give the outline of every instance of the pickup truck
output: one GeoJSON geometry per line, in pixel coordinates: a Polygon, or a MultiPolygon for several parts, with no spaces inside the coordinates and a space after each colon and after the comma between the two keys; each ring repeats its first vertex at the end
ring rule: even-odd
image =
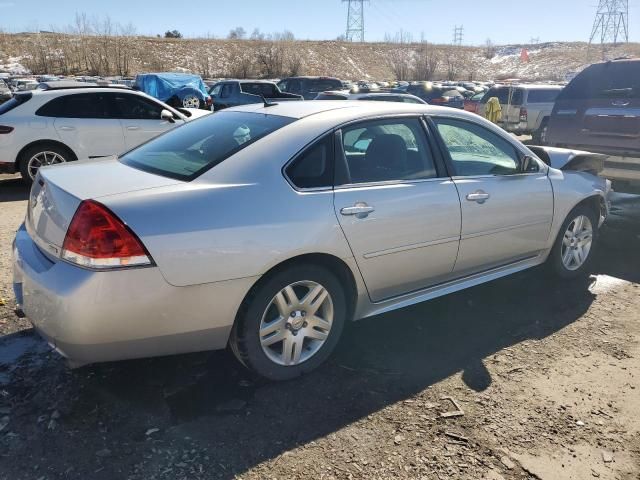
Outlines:
{"type": "Polygon", "coordinates": [[[266,81],[250,80],[226,80],[217,83],[210,89],[209,93],[212,99],[212,110],[217,111],[229,107],[263,102],[263,98],[267,100],[282,101],[298,101],[303,100],[303,96],[299,95],[281,92],[275,83],[266,81]]]}

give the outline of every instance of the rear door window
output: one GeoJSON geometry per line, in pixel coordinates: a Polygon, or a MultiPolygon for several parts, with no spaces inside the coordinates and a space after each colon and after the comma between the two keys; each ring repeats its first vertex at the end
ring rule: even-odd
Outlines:
{"type": "Polygon", "coordinates": [[[64,118],[91,118],[95,119],[108,118],[109,116],[104,94],[99,91],[94,93],[87,93],[66,95],[55,98],[38,109],[36,115],[42,116],[64,118]]]}
{"type": "Polygon", "coordinates": [[[267,83],[240,83],[242,92],[255,95],[267,97],[274,97],[276,93],[275,90],[275,86],[267,83]]]}
{"type": "Polygon", "coordinates": [[[325,91],[330,90],[342,89],[342,84],[339,80],[325,79],[312,79],[307,81],[307,88],[309,92],[321,92],[325,91]]]}
{"type": "Polygon", "coordinates": [[[287,117],[244,112],[232,112],[222,111],[175,129],[125,154],[119,160],[124,164],[145,171],[167,177],[185,181],[192,180],[258,140],[294,121],[294,119],[287,117]]]}
{"type": "Polygon", "coordinates": [[[111,108],[112,118],[125,119],[159,120],[163,107],[159,104],[138,95],[123,93],[119,94],[108,93],[107,95],[111,108]]]}
{"type": "Polygon", "coordinates": [[[622,99],[627,98],[640,99],[640,61],[631,61],[627,62],[611,62],[592,65],[577,76],[564,90],[560,98],[564,100],[613,99],[622,99]]]}
{"type": "Polygon", "coordinates": [[[221,99],[222,98],[229,98],[233,92],[233,88],[232,84],[223,84],[220,94],[221,99]]]}

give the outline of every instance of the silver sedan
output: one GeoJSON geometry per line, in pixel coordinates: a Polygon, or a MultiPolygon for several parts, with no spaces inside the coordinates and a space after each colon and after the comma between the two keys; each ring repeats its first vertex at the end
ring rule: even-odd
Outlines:
{"type": "Polygon", "coordinates": [[[386,312],[502,277],[546,262],[554,273],[568,279],[587,273],[607,210],[608,182],[597,176],[597,160],[582,161],[580,152],[534,152],[482,118],[454,109],[396,103],[315,101],[239,107],[205,117],[167,133],[115,159],[77,162],[42,169],[32,187],[26,219],[14,242],[14,286],[17,303],[41,335],[72,365],[231,347],[242,364],[269,379],[288,379],[312,370],[327,359],[337,343],[345,322],[386,312]]]}

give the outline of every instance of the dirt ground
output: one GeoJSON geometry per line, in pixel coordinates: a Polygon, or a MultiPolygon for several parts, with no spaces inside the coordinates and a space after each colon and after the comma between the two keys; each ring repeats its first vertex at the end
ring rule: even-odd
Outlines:
{"type": "Polygon", "coordinates": [[[270,384],[253,379],[224,351],[99,365],[71,371],[31,330],[27,321],[14,317],[9,246],[25,210],[26,189],[16,180],[0,176],[0,295],[7,303],[0,308],[0,479],[441,479],[639,480],[640,474],[640,197],[616,195],[613,213],[603,231],[593,277],[575,283],[554,282],[539,268],[350,326],[331,361],[317,372],[290,383],[270,384]]]}

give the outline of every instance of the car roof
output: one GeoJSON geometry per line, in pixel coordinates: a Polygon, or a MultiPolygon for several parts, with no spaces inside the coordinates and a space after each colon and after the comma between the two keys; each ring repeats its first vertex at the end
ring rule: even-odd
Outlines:
{"type": "Polygon", "coordinates": [[[147,96],[142,92],[138,91],[121,86],[95,86],[87,85],[89,86],[59,88],[37,89],[33,91],[33,95],[48,95],[53,96],[60,95],[61,92],[67,92],[70,94],[82,93],[111,92],[121,93],[124,91],[131,94],[141,95],[140,94],[147,96]]]}
{"type": "Polygon", "coordinates": [[[318,114],[343,110],[345,115],[344,109],[350,109],[349,114],[355,119],[368,116],[380,115],[422,113],[451,113],[452,108],[431,106],[424,104],[415,104],[395,102],[365,102],[354,100],[337,101],[333,100],[314,100],[305,101],[274,103],[266,107],[262,104],[253,104],[229,108],[224,111],[230,112],[237,111],[276,115],[297,119],[300,119],[318,114]]]}

